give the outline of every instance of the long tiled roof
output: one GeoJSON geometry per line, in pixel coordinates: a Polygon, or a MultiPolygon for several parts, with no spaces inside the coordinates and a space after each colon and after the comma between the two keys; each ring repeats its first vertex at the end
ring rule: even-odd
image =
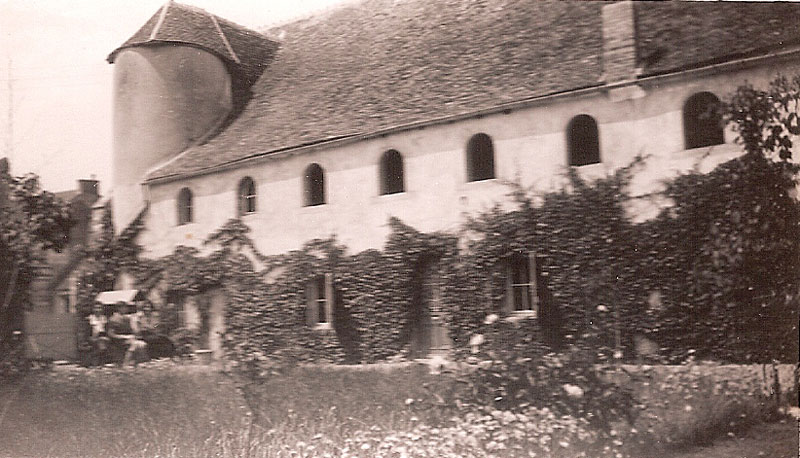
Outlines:
{"type": "MultiPolygon", "coordinates": [[[[601,9],[606,2],[580,1],[488,0],[366,0],[265,32],[280,39],[280,48],[252,89],[253,98],[233,122],[204,144],[195,146],[148,176],[148,180],[188,174],[297,146],[483,110],[505,103],[602,84],[602,36],[601,9]]],[[[751,54],[799,42],[800,5],[735,3],[693,4],[682,3],[636,3],[637,55],[644,75],[670,72],[751,54]]]]}

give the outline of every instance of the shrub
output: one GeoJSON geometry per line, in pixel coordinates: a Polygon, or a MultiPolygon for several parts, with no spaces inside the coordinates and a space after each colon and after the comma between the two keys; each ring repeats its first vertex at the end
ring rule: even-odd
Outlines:
{"type": "Polygon", "coordinates": [[[614,422],[625,419],[632,425],[637,413],[635,398],[630,388],[616,383],[608,373],[614,370],[603,364],[602,354],[572,346],[561,352],[555,352],[543,344],[536,320],[522,320],[518,321],[496,320],[494,315],[490,315],[486,323],[472,339],[472,355],[466,359],[468,363],[467,369],[459,373],[459,380],[465,387],[456,394],[455,403],[475,408],[483,406],[501,410],[518,411],[531,407],[552,409],[557,415],[565,415],[586,421],[587,425],[602,431],[610,431],[614,422]]]}

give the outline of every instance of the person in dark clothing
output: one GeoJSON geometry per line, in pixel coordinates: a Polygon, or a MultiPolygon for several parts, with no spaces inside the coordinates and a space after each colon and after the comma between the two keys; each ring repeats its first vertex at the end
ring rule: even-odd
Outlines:
{"type": "Polygon", "coordinates": [[[114,311],[111,317],[108,321],[108,335],[117,347],[125,351],[122,363],[123,366],[132,363],[137,364],[139,359],[147,359],[142,357],[142,354],[146,354],[146,343],[138,337],[137,333],[138,329],[138,318],[135,314],[135,306],[119,302],[115,307],[114,311]],[[122,312],[134,312],[124,314],[122,312]]]}

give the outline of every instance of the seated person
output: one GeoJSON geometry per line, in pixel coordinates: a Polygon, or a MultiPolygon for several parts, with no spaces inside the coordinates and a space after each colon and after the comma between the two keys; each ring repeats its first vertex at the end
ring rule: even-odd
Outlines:
{"type": "Polygon", "coordinates": [[[141,316],[138,320],[140,339],[145,341],[147,345],[147,353],[150,358],[155,358],[170,357],[174,355],[174,346],[171,340],[159,332],[159,316],[152,303],[145,300],[142,304],[142,312],[141,316]]]}
{"type": "Polygon", "coordinates": [[[142,360],[146,360],[146,344],[137,334],[139,329],[138,318],[135,312],[135,306],[120,302],[115,306],[114,311],[111,317],[108,321],[108,336],[119,346],[125,349],[125,355],[122,362],[122,366],[127,365],[131,362],[135,364],[142,360]]]}
{"type": "Polygon", "coordinates": [[[107,353],[109,346],[110,340],[106,331],[108,319],[104,312],[104,308],[102,303],[96,302],[93,307],[92,313],[88,316],[88,321],[91,328],[90,341],[95,357],[102,361],[107,353]]]}

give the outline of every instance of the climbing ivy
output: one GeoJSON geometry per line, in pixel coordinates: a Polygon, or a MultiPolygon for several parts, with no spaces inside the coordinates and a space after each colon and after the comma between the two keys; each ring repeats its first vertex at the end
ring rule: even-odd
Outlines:
{"type": "Polygon", "coordinates": [[[666,183],[665,197],[673,203],[652,220],[637,224],[626,218],[627,190],[639,160],[605,178],[589,181],[568,169],[564,189],[542,194],[512,185],[515,207],[498,206],[468,219],[458,233],[422,233],[394,218],[389,221],[391,232],[383,249],[352,254],[334,238],[307,242],[301,249],[277,256],[263,256],[249,237],[249,228],[239,220],[231,220],[205,242],[206,255],[196,248],[177,247],[171,255],[157,260],[140,260],[133,240],[142,223],[139,218],[122,239],[109,242],[107,236],[96,252],[91,288],[109,283],[109,276],[123,267],[134,272],[141,285],[160,285],[170,297],[191,296],[221,287],[227,294],[225,347],[233,360],[274,359],[296,361],[373,362],[409,351],[414,323],[426,312],[420,308],[420,270],[434,271],[439,293],[437,311],[458,354],[468,354],[469,342],[489,313],[502,315],[509,255],[535,253],[542,272],[540,286],[542,303],[538,323],[522,322],[515,329],[533,329],[539,337],[527,340],[540,353],[542,344],[590,349],[612,358],[673,360],[691,353],[703,357],[736,362],[794,361],[798,354],[797,329],[800,294],[800,206],[796,197],[798,165],[789,162],[791,142],[784,132],[796,133],[797,117],[785,112],[796,110],[800,83],[790,91],[786,80],[772,88],[779,103],[760,110],[788,126],[765,137],[755,134],[759,127],[773,124],[742,125],[745,113],[775,99],[745,86],[727,105],[726,119],[737,124],[748,154],[722,164],[707,174],[691,172],[666,183]],[[319,331],[306,325],[306,286],[317,274],[333,274],[335,297],[333,330],[319,331]],[[778,149],[778,161],[769,156],[778,149]]]}

